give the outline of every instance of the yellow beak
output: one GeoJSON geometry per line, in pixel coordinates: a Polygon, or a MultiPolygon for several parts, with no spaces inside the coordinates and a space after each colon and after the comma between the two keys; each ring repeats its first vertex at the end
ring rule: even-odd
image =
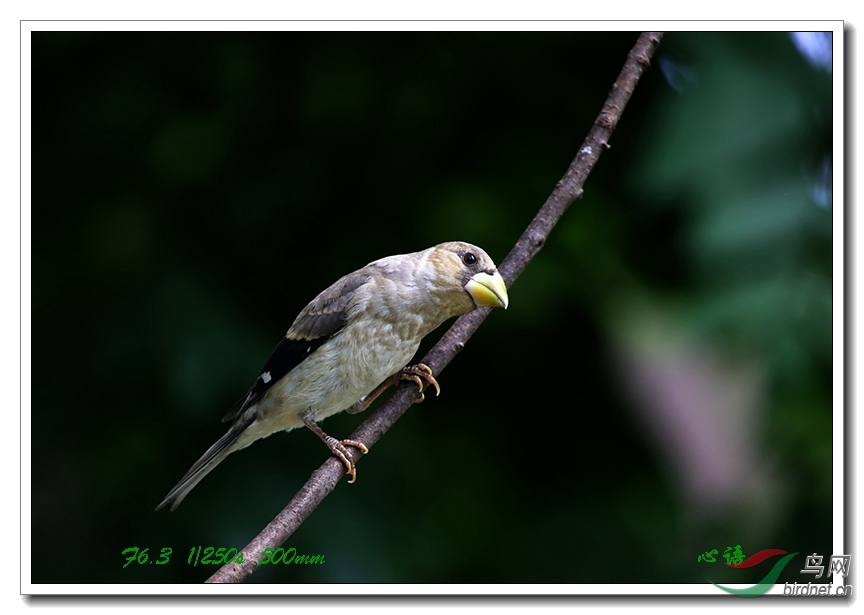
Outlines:
{"type": "Polygon", "coordinates": [[[507,308],[509,301],[506,286],[503,279],[496,270],[493,275],[483,272],[475,274],[466,284],[465,289],[471,296],[477,306],[482,307],[500,307],[507,308]]]}

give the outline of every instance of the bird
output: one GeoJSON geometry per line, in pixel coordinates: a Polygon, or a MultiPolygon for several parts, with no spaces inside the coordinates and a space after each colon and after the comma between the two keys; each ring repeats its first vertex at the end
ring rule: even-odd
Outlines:
{"type": "Polygon", "coordinates": [[[278,431],[288,431],[304,426],[316,434],[344,465],[352,483],[356,481],[356,469],[347,446],[369,453],[363,442],[346,439],[339,440],[326,434],[318,423],[338,412],[361,413],[386,389],[406,379],[419,385],[417,401],[423,401],[425,388],[432,385],[439,394],[441,389],[430,368],[423,364],[409,365],[423,338],[447,320],[480,307],[509,307],[506,285],[494,262],[483,249],[463,241],[445,242],[418,252],[390,256],[376,260],[336,281],[302,309],[271,354],[251,388],[231,408],[221,421],[232,423],[226,434],[208,449],[166,496],[155,510],[168,506],[174,511],[194,487],[228,455],[278,431]]]}

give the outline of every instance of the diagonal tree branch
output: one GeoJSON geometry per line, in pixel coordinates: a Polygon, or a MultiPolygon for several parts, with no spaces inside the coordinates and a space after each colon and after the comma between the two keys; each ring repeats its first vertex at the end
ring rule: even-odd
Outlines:
{"type": "MultiPolygon", "coordinates": [[[[662,37],[662,32],[642,33],[630,52],[627,60],[586,139],[567,171],[498,269],[509,287],[543,246],[553,227],[572,203],[581,196],[583,183],[603,151],[609,147],[608,141],[639,79],[650,63],[650,59],[662,37]]],[[[208,579],[206,583],[221,583],[242,582],[258,568],[264,548],[282,545],[345,475],[344,464],[332,455],[312,474],[307,482],[272,522],[243,550],[244,563],[225,565],[208,579]]],[[[361,441],[370,449],[415,401],[416,389],[414,383],[404,382],[355,431],[349,438],[361,441]]],[[[422,360],[437,376],[458,353],[490,312],[491,308],[481,308],[459,317],[439,341],[422,360]]],[[[352,459],[357,463],[363,455],[351,448],[352,459]]]]}

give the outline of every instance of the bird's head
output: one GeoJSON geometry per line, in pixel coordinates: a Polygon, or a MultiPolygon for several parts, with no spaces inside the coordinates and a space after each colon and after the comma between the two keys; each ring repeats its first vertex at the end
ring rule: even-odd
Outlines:
{"type": "Polygon", "coordinates": [[[451,286],[459,292],[464,292],[474,304],[467,304],[464,312],[474,307],[502,307],[506,309],[509,303],[506,285],[495,264],[485,251],[474,245],[463,242],[446,242],[433,247],[429,256],[429,262],[434,264],[436,271],[446,286],[451,286]]]}

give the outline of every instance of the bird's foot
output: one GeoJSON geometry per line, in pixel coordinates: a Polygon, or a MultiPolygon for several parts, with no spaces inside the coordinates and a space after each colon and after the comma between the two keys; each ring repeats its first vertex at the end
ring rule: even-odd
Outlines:
{"type": "Polygon", "coordinates": [[[424,364],[419,364],[405,367],[396,375],[399,380],[406,380],[415,382],[419,388],[419,394],[414,403],[420,403],[425,399],[424,390],[425,387],[424,382],[433,386],[436,390],[436,396],[440,395],[440,387],[433,375],[431,368],[424,364]]]}
{"type": "Polygon", "coordinates": [[[351,475],[350,483],[356,482],[356,469],[350,453],[346,447],[352,446],[361,450],[364,454],[368,453],[368,448],[361,442],[353,440],[347,439],[340,441],[325,433],[312,417],[311,411],[308,411],[300,416],[306,426],[316,434],[325,444],[330,450],[346,467],[346,472],[351,475]]]}
{"type": "Polygon", "coordinates": [[[367,447],[361,442],[348,439],[339,441],[329,435],[323,440],[331,451],[346,467],[346,473],[350,474],[351,478],[348,483],[354,483],[356,480],[356,468],[354,462],[352,461],[350,453],[346,447],[351,446],[359,449],[365,454],[369,452],[367,447]]]}

